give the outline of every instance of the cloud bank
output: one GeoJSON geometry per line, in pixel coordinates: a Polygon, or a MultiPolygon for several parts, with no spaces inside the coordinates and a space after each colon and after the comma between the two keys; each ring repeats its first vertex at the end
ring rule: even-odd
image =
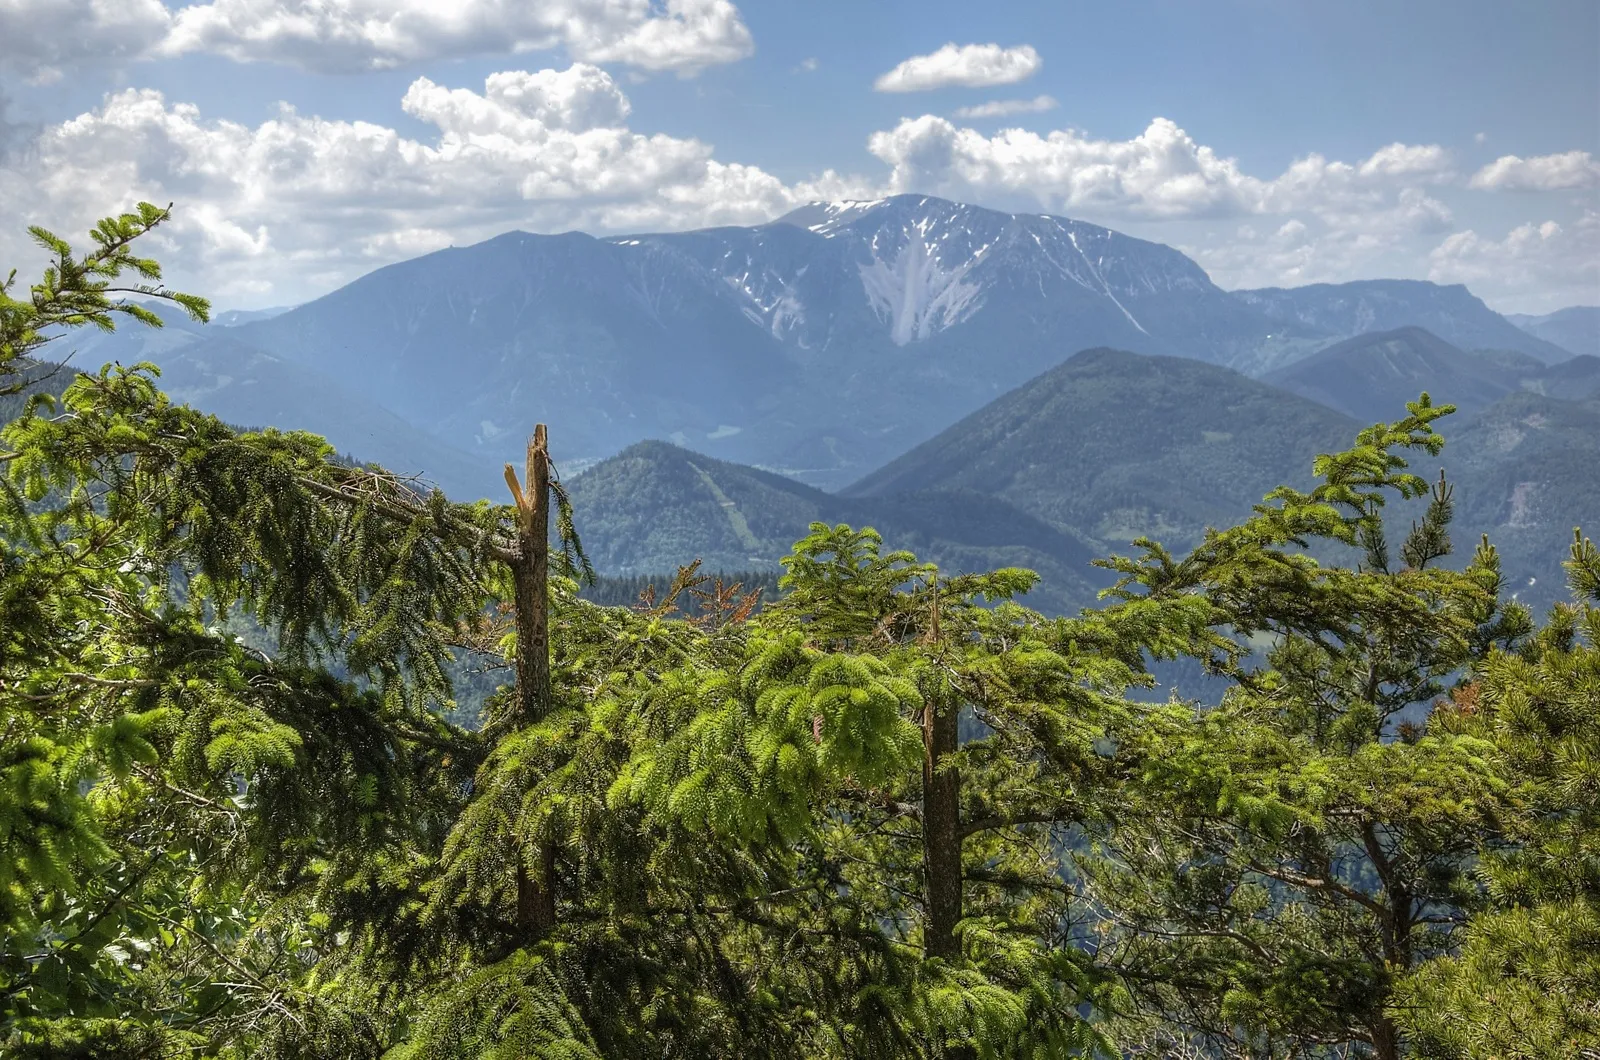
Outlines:
{"type": "Polygon", "coordinates": [[[81,64],[208,53],[243,62],[274,62],[320,73],[346,74],[393,68],[423,61],[563,48],[576,60],[625,64],[641,70],[687,73],[744,58],[754,52],[751,36],[732,0],[449,0],[218,0],[171,7],[159,0],[0,0],[0,63],[39,83],[55,79],[67,68],[81,64]]]}
{"type": "Polygon", "coordinates": [[[1513,155],[1503,156],[1476,172],[1468,183],[1470,187],[1483,190],[1532,191],[1556,191],[1600,186],[1600,162],[1595,161],[1587,151],[1576,151],[1526,158],[1513,155]]]}
{"type": "MultiPolygon", "coordinates": [[[[984,132],[933,114],[905,120],[870,135],[866,146],[883,168],[853,177],[826,170],[793,180],[722,156],[704,140],[631,129],[632,107],[618,79],[594,64],[577,62],[562,69],[502,70],[472,89],[415,77],[400,104],[430,132],[411,136],[379,123],[325,119],[283,106],[275,117],[254,126],[207,117],[200,107],[145,89],[112,93],[95,109],[38,130],[24,147],[0,156],[0,214],[18,222],[0,233],[0,260],[25,265],[32,259],[18,235],[26,223],[40,223],[76,239],[101,214],[142,199],[179,206],[167,237],[174,278],[232,303],[283,303],[319,294],[385,263],[515,229],[612,233],[765,222],[805,201],[917,192],[1012,209],[1065,213],[1170,243],[1195,257],[1225,287],[1337,281],[1362,276],[1408,276],[1469,283],[1479,295],[1536,311],[1544,298],[1599,302],[1600,222],[1534,220],[1500,233],[1460,230],[1446,198],[1530,184],[1548,190],[1574,187],[1592,164],[1583,153],[1498,162],[1465,178],[1441,145],[1392,143],[1349,162],[1309,153],[1274,175],[1254,173],[1163,117],[1128,139],[1098,138],[1077,130],[984,132]]],[[[1016,102],[1043,109],[1036,99],[975,106],[986,116],[1016,102]]]]}
{"type": "MultiPolygon", "coordinates": [[[[99,108],[42,131],[24,158],[0,168],[0,213],[77,239],[99,215],[141,199],[179,204],[168,232],[176,278],[228,300],[297,299],[322,292],[387,262],[513,229],[615,231],[763,222],[803,201],[865,194],[867,187],[825,171],[812,180],[786,183],[757,167],[719,161],[705,142],[627,129],[630,104],[615,80],[599,67],[580,63],[563,70],[509,71],[489,75],[480,92],[416,78],[401,101],[405,111],[436,130],[426,142],[374,123],[326,120],[282,106],[277,116],[256,126],[207,119],[193,104],[171,102],[157,91],[132,89],[110,95],[99,108]]],[[[0,261],[26,258],[19,222],[0,234],[0,261]]]]}

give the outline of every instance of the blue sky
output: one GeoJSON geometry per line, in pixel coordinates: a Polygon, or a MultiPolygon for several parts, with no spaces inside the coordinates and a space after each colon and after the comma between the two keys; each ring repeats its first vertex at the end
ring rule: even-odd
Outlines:
{"type": "Polygon", "coordinates": [[[1312,3],[1287,0],[1079,2],[734,2],[723,0],[212,0],[182,6],[157,0],[0,0],[0,92],[8,103],[0,134],[0,261],[29,261],[17,234],[30,222],[76,234],[96,215],[140,197],[176,201],[180,213],[164,251],[174,279],[238,307],[302,301],[389,261],[508,230],[609,232],[760,222],[808,199],[927,192],[1006,209],[1059,212],[1181,247],[1227,288],[1397,276],[1465,283],[1498,309],[1535,312],[1600,300],[1600,10],[1594,0],[1312,3]]]}

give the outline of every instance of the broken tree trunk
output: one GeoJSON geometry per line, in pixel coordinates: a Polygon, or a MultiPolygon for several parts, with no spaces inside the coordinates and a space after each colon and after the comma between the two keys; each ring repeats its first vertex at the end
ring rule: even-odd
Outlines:
{"type": "MultiPolygon", "coordinates": [[[[552,699],[550,670],[548,609],[550,469],[546,426],[538,423],[528,446],[525,472],[527,488],[525,493],[511,464],[505,465],[505,476],[518,510],[516,559],[511,563],[514,590],[516,645],[516,726],[520,728],[537,723],[549,713],[552,699]]],[[[517,882],[517,918],[520,927],[534,939],[545,937],[556,925],[554,880],[555,850],[553,840],[545,839],[520,853],[517,882]]]]}

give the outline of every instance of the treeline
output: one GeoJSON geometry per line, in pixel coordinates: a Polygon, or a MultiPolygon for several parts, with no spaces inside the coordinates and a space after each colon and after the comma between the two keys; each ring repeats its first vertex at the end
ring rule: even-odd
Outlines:
{"type": "MultiPolygon", "coordinates": [[[[1536,617],[1505,593],[1490,542],[1455,560],[1452,489],[1411,474],[1405,456],[1443,445],[1428,396],[1316,463],[1314,489],[1273,491],[1250,518],[1175,556],[1153,540],[1102,562],[1120,580],[1098,609],[1050,619],[1018,603],[1036,579],[1020,569],[953,575],[885,546],[873,531],[816,523],[759,596],[689,568],[626,607],[602,604],[644,585],[587,582],[580,521],[549,476],[541,431],[506,506],[451,503],[296,432],[241,431],[167,399],[142,370],[110,367],[74,379],[55,409],[32,403],[0,436],[0,1050],[16,1057],[652,1057],[1594,1057],[1600,1038],[1600,551],[1580,535],[1570,551],[1571,602],[1536,617]],[[1227,688],[1218,705],[1140,700],[1156,663],[1196,664],[1227,688]],[[479,729],[445,716],[471,682],[486,691],[479,729]],[[1424,499],[1416,524],[1391,533],[1385,501],[1424,499]],[[212,620],[247,615],[273,652],[212,620]],[[1318,564],[1318,543],[1354,548],[1353,566],[1318,564]]],[[[0,391],[21,392],[16,368],[62,327],[160,322],[114,296],[126,283],[206,317],[204,301],[159,287],[159,268],[131,249],[167,212],[144,206],[98,226],[87,255],[38,232],[54,264],[26,294],[0,297],[0,391]]]]}

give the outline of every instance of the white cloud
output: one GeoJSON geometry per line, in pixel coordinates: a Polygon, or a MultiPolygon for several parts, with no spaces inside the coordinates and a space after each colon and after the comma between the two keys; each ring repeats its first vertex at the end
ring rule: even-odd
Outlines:
{"type": "Polygon", "coordinates": [[[1440,145],[1410,145],[1396,142],[1379,149],[1359,166],[1358,172],[1362,177],[1383,176],[1413,177],[1433,181],[1445,180],[1452,175],[1449,153],[1440,145]]]}
{"type": "Polygon", "coordinates": [[[1441,283],[1463,283],[1508,309],[1538,312],[1573,304],[1600,304],[1600,214],[1590,211],[1568,226],[1552,221],[1519,225],[1498,241],[1470,229],[1449,235],[1431,251],[1428,278],[1441,283]]]}
{"type": "Polygon", "coordinates": [[[16,219],[0,233],[0,260],[27,265],[29,253],[19,238],[24,223],[39,223],[78,240],[98,216],[141,199],[178,205],[164,244],[170,279],[215,297],[259,302],[290,301],[321,293],[385,263],[513,229],[615,231],[761,223],[807,200],[864,196],[874,189],[825,171],[815,181],[787,184],[757,167],[723,162],[701,141],[627,129],[628,101],[609,74],[577,63],[567,70],[491,74],[481,92],[448,88],[422,77],[413,81],[402,102],[407,113],[437,129],[435,136],[414,140],[377,123],[324,120],[284,106],[276,117],[255,126],[207,119],[194,104],[170,102],[156,90],[130,90],[110,95],[99,108],[43,130],[24,157],[0,167],[0,215],[16,219]]]}
{"type": "MultiPolygon", "coordinates": [[[[1092,139],[1072,129],[1038,133],[1012,128],[987,136],[938,116],[902,120],[894,129],[873,134],[868,143],[872,153],[891,167],[890,186],[894,191],[919,191],[971,198],[1000,197],[1032,199],[1045,209],[1092,212],[1108,218],[1185,218],[1310,210],[1349,213],[1384,209],[1402,182],[1434,182],[1449,174],[1448,154],[1436,146],[1388,145],[1358,164],[1330,161],[1317,154],[1296,161],[1281,176],[1268,180],[1245,173],[1236,162],[1197,142],[1171,120],[1158,118],[1131,140],[1092,139]]],[[[1422,195],[1413,202],[1413,214],[1444,211],[1442,206],[1422,195]]]]}
{"type": "Polygon", "coordinates": [[[1487,141],[1487,133],[1480,131],[1474,134],[1474,142],[1481,145],[1487,141]]]}
{"type": "Polygon", "coordinates": [[[1585,188],[1600,185],[1600,163],[1593,159],[1589,152],[1575,150],[1569,152],[1524,158],[1513,155],[1504,156],[1478,170],[1469,181],[1469,187],[1482,190],[1511,190],[1546,191],[1585,188]]]}
{"type": "Polygon", "coordinates": [[[1032,113],[1043,113],[1057,108],[1059,104],[1052,96],[1042,94],[1031,99],[996,100],[973,106],[959,108],[954,113],[954,117],[966,120],[980,120],[1032,113]]]}
{"type": "MultiPolygon", "coordinates": [[[[606,0],[604,11],[620,9],[627,15],[619,27],[596,20],[583,23],[568,15],[561,24],[572,34],[565,43],[576,58],[599,62],[621,62],[641,69],[692,72],[707,66],[733,62],[749,56],[754,50],[753,41],[732,0],[665,0],[665,13],[657,13],[647,0],[606,0]]],[[[545,0],[499,0],[510,11],[548,11],[556,6],[545,0]]]]}
{"type": "Polygon", "coordinates": [[[1436,240],[1454,222],[1450,208],[1431,193],[1431,187],[1457,179],[1449,152],[1437,145],[1389,144],[1360,159],[1345,162],[1314,153],[1296,160],[1275,175],[1252,173],[1167,119],[1157,118],[1130,140],[1098,139],[1071,128],[1041,133],[1009,128],[991,135],[927,114],[873,135],[868,148],[890,168],[888,188],[1064,213],[1139,231],[1143,236],[1177,244],[1200,261],[1223,286],[1252,286],[1348,279],[1355,275],[1421,274],[1426,268],[1426,239],[1436,240]],[[1200,233],[1197,227],[1227,218],[1251,221],[1226,234],[1200,233]]]}
{"type": "Polygon", "coordinates": [[[810,181],[786,182],[758,167],[720,159],[704,141],[632,130],[628,97],[612,74],[581,61],[563,69],[497,72],[471,91],[415,77],[401,102],[407,114],[433,130],[417,137],[371,122],[327,120],[286,108],[256,126],[208,118],[198,107],[146,89],[113,93],[95,110],[41,129],[24,150],[0,154],[0,216],[15,219],[0,234],[0,260],[27,267],[29,251],[19,238],[23,225],[38,222],[76,239],[99,215],[141,199],[179,204],[162,253],[176,282],[232,302],[280,303],[318,294],[380,265],[513,229],[602,233],[764,222],[802,202],[918,191],[998,206],[1072,214],[1176,245],[1195,257],[1224,287],[1335,281],[1364,276],[1425,276],[1465,283],[1497,304],[1551,290],[1570,301],[1600,301],[1593,289],[1600,260],[1600,222],[1593,218],[1516,229],[1500,240],[1460,231],[1433,186],[1461,182],[1446,151],[1435,145],[1390,144],[1351,162],[1307,154],[1275,174],[1254,173],[1160,117],[1129,140],[1097,139],[1077,130],[983,132],[928,114],[871,135],[868,147],[886,169],[863,179],[823,172],[810,181]]]}
{"type": "Polygon", "coordinates": [[[169,30],[172,15],[160,0],[0,0],[0,69],[9,68],[33,83],[50,83],[60,78],[65,68],[89,62],[137,58],[159,42],[169,30]]]}
{"type": "Polygon", "coordinates": [[[869,137],[869,151],[892,168],[889,183],[893,191],[918,191],[981,199],[996,196],[1033,199],[1048,210],[1096,210],[1123,216],[1174,217],[1247,212],[1261,194],[1261,182],[1242,174],[1234,161],[1218,158],[1210,148],[1200,146],[1172,122],[1157,118],[1142,134],[1129,141],[1091,140],[1070,129],[1042,134],[1006,128],[991,137],[936,116],[925,115],[869,137]]]}
{"type": "Polygon", "coordinates": [[[1229,289],[1344,281],[1361,278],[1418,278],[1426,271],[1426,237],[1448,230],[1450,212],[1441,204],[1408,188],[1388,207],[1369,213],[1310,213],[1292,217],[1263,232],[1248,224],[1196,243],[1178,241],[1179,248],[1199,262],[1219,285],[1229,289]]]}
{"type": "Polygon", "coordinates": [[[1031,77],[1043,65],[1037,51],[1029,45],[1007,48],[992,43],[960,45],[950,42],[931,54],[910,57],[878,78],[873,86],[880,92],[915,92],[954,86],[983,87],[1016,83],[1031,77]]]}
{"type": "Polygon", "coordinates": [[[807,57],[800,62],[795,69],[795,72],[815,72],[819,67],[819,60],[815,57],[807,57]]]}
{"type": "Polygon", "coordinates": [[[323,73],[354,73],[431,60],[514,53],[562,47],[579,61],[623,63],[642,70],[692,73],[707,66],[739,60],[754,52],[750,34],[732,0],[327,0],[214,0],[169,8],[160,0],[0,0],[0,62],[35,80],[50,79],[68,65],[205,52],[244,62],[275,62],[323,73]]]}
{"type": "Polygon", "coordinates": [[[623,127],[632,107],[616,82],[598,67],[578,62],[565,70],[513,71],[494,73],[487,78],[483,95],[463,89],[446,90],[426,78],[418,78],[410,87],[401,104],[407,112],[453,134],[502,135],[513,138],[540,139],[546,130],[582,131],[587,129],[623,127]]]}

